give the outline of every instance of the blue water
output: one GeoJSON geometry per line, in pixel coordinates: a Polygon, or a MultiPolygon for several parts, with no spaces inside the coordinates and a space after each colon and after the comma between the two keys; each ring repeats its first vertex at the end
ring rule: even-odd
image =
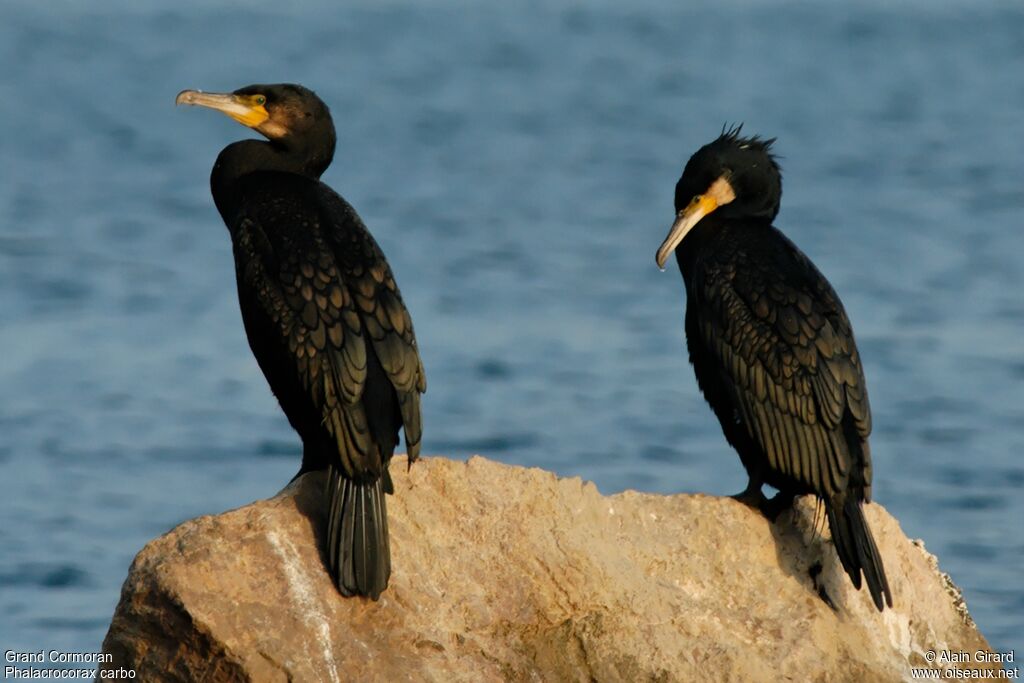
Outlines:
{"type": "Polygon", "coordinates": [[[684,289],[675,268],[660,274],[652,258],[672,219],[672,189],[686,158],[730,121],[779,140],[786,188],[778,224],[813,258],[841,294],[857,331],[874,407],[875,497],[899,518],[908,536],[922,538],[959,585],[980,628],[997,649],[1024,651],[1024,341],[1024,189],[1024,10],[1018,2],[837,4],[749,2],[562,3],[376,2],[301,4],[301,11],[277,2],[74,2],[9,0],[0,7],[0,476],[0,649],[98,649],[130,561],[145,542],[185,519],[238,506],[276,492],[298,468],[299,448],[248,351],[237,309],[229,240],[208,194],[207,175],[218,150],[247,131],[216,113],[172,106],[181,88],[232,89],[251,82],[298,81],[315,88],[334,109],[340,151],[325,178],[357,207],[388,255],[415,321],[430,384],[424,403],[424,452],[462,459],[473,453],[595,481],[601,490],[734,493],[746,484],[742,468],[696,388],[683,346],[684,289]]]}

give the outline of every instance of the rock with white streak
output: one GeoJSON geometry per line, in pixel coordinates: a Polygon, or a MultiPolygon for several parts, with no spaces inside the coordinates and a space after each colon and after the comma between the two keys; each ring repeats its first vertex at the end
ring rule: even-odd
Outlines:
{"type": "Polygon", "coordinates": [[[393,566],[391,585],[378,602],[342,598],[330,582],[321,552],[323,475],[307,474],[276,496],[224,514],[193,519],[148,544],[134,560],[103,647],[120,667],[132,668],[146,681],[516,681],[900,681],[910,679],[912,667],[925,667],[927,652],[990,650],[967,613],[959,592],[920,543],[907,540],[896,521],[875,503],[865,508],[894,592],[895,608],[877,613],[866,591],[856,591],[846,577],[809,499],[771,524],[755,511],[731,499],[699,495],[662,496],[629,492],[604,497],[592,484],[473,457],[468,463],[427,457],[408,470],[403,458],[391,464],[397,494],[388,498],[393,566]],[[819,585],[837,606],[834,611],[818,595],[819,585]],[[815,587],[810,568],[821,565],[815,587]]]}

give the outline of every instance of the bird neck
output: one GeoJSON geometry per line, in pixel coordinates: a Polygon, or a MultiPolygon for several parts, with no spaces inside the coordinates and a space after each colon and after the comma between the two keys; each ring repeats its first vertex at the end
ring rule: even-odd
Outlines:
{"type": "Polygon", "coordinates": [[[676,259],[685,282],[689,285],[698,259],[709,246],[721,226],[717,216],[713,214],[702,219],[685,237],[675,250],[676,259]]]}
{"type": "Polygon", "coordinates": [[[675,253],[680,270],[688,287],[704,258],[713,254],[719,254],[723,249],[727,251],[742,250],[751,240],[758,241],[758,236],[773,230],[770,217],[764,216],[745,216],[741,218],[730,218],[716,212],[701,220],[686,236],[676,249],[675,253]]]}
{"type": "Polygon", "coordinates": [[[258,172],[278,172],[294,174],[317,180],[330,164],[334,151],[333,131],[328,140],[320,140],[318,144],[305,144],[301,141],[269,141],[250,139],[232,143],[221,151],[212,170],[210,182],[213,196],[218,209],[227,223],[237,204],[239,181],[248,175],[258,172]]]}

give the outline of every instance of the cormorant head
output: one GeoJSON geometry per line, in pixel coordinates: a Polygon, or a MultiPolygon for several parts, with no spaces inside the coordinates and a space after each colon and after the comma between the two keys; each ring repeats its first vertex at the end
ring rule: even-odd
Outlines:
{"type": "Polygon", "coordinates": [[[310,155],[325,169],[333,156],[335,141],[335,131],[328,107],[313,91],[296,84],[249,85],[229,93],[210,93],[194,90],[185,90],[178,94],[175,103],[206,107],[223,112],[238,122],[260,133],[273,143],[296,153],[310,155]]]}
{"type": "Polygon", "coordinates": [[[698,150],[687,163],[675,190],[676,219],[667,237],[657,252],[656,259],[658,266],[662,268],[669,255],[680,245],[685,237],[704,217],[713,212],[720,216],[763,219],[769,224],[778,213],[781,196],[781,173],[775,158],[770,151],[774,139],[765,140],[756,136],[740,137],[741,125],[724,131],[717,139],[698,150]]]}

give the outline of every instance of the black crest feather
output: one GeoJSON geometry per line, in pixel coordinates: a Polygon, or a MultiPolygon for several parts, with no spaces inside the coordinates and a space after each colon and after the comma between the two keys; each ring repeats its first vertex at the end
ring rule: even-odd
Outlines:
{"type": "Polygon", "coordinates": [[[751,148],[759,149],[769,154],[774,160],[778,159],[777,155],[771,153],[771,149],[777,138],[762,138],[757,135],[746,137],[740,136],[743,126],[743,122],[736,124],[724,124],[718,142],[729,142],[734,144],[742,149],[751,148]]]}

